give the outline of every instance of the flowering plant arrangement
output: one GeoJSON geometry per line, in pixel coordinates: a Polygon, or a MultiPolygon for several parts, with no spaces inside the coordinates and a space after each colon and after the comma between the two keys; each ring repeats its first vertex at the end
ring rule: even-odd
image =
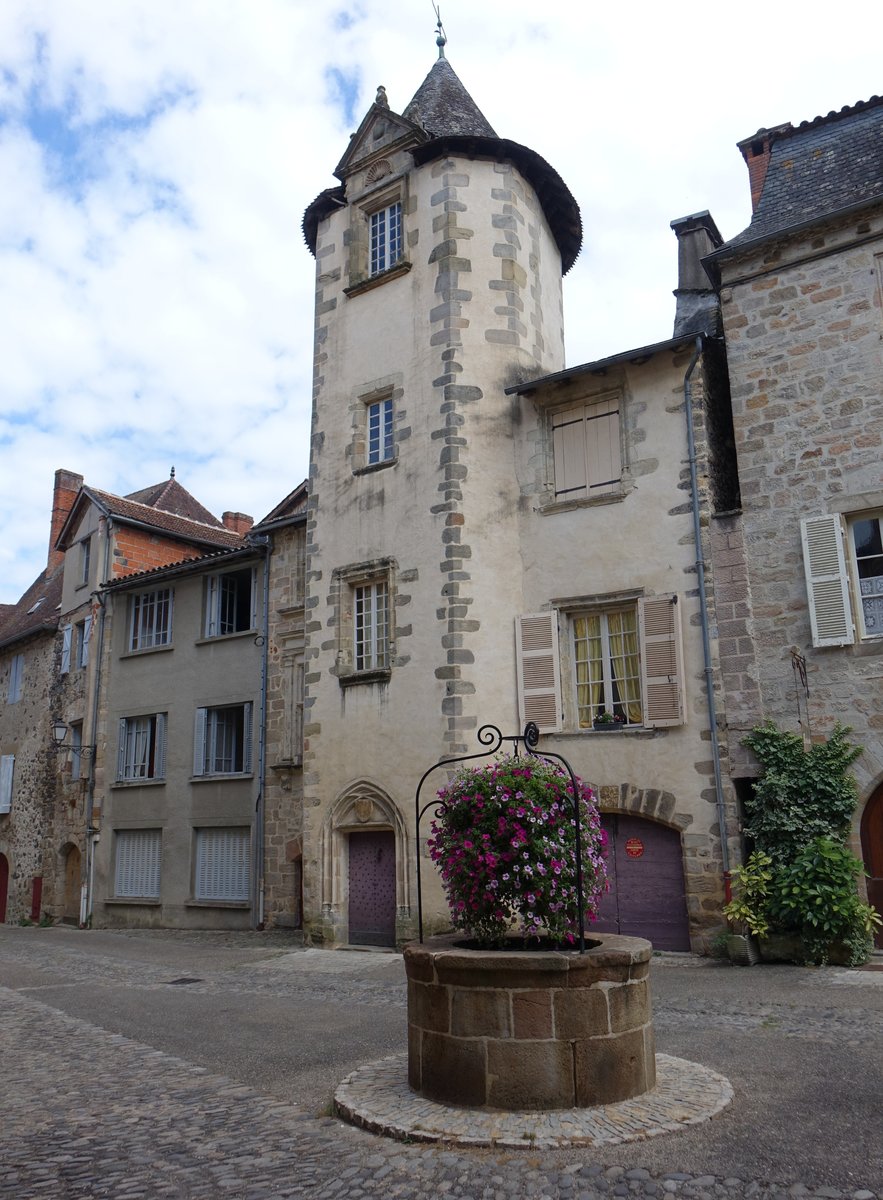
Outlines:
{"type": "MultiPolygon", "coordinates": [[[[438,794],[441,804],[432,823],[427,849],[441,876],[455,928],[467,931],[483,945],[500,944],[514,922],[525,937],[547,936],[556,943],[574,944],[578,927],[576,859],[576,822],[571,777],[561,768],[539,758],[505,757],[479,768],[462,768],[438,794]]],[[[604,858],[605,839],[591,789],[577,778],[581,833],[584,917],[595,919],[600,898],[608,888],[604,858]]]]}

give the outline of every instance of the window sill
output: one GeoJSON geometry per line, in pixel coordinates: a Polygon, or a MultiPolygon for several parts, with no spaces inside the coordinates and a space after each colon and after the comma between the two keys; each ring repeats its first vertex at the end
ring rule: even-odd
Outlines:
{"type": "Polygon", "coordinates": [[[139,658],[146,655],[150,655],[167,652],[171,652],[175,647],[170,644],[160,646],[146,647],[133,650],[127,650],[120,654],[120,659],[139,658]]]}
{"type": "Polygon", "coordinates": [[[124,790],[139,787],[148,787],[165,786],[167,780],[164,778],[155,778],[115,780],[110,785],[111,789],[120,789],[124,790]]]}
{"type": "Polygon", "coordinates": [[[376,463],[367,464],[361,467],[353,469],[353,476],[361,476],[371,474],[378,471],[396,466],[398,461],[398,455],[392,457],[376,463]]]}
{"type": "Polygon", "coordinates": [[[185,901],[185,908],[218,908],[229,909],[250,910],[251,906],[250,901],[229,900],[215,899],[192,899],[185,901]]]}
{"type": "Polygon", "coordinates": [[[208,636],[197,639],[194,644],[198,646],[201,645],[212,644],[251,637],[252,638],[257,636],[259,632],[255,627],[250,629],[227,634],[221,634],[208,636]]]}
{"type": "Polygon", "coordinates": [[[106,905],[148,906],[157,907],[161,906],[162,902],[160,898],[156,897],[149,898],[143,897],[121,897],[116,896],[105,898],[103,902],[106,905]]]}
{"type": "Polygon", "coordinates": [[[540,505],[536,511],[543,516],[585,508],[599,507],[623,502],[631,492],[632,488],[623,487],[619,490],[590,497],[569,500],[551,501],[540,505]]]}
{"type": "Polygon", "coordinates": [[[872,637],[865,636],[858,642],[853,645],[852,650],[854,656],[859,657],[869,657],[883,655],[883,637],[880,636],[872,637]]]}
{"type": "Polygon", "coordinates": [[[250,780],[254,777],[252,772],[244,773],[234,773],[223,773],[205,774],[197,776],[191,776],[189,780],[190,784],[210,783],[217,782],[250,780]]]}
{"type": "Polygon", "coordinates": [[[299,755],[289,760],[280,760],[270,764],[271,770],[281,772],[297,770],[302,769],[302,756],[299,755]]]}
{"type": "Polygon", "coordinates": [[[409,272],[412,265],[410,261],[402,260],[393,266],[366,279],[360,281],[344,289],[344,294],[349,298],[362,294],[393,279],[403,276],[409,272]]]}
{"type": "Polygon", "coordinates": [[[388,682],[391,677],[391,668],[379,669],[347,673],[337,677],[341,688],[347,688],[363,684],[372,684],[382,682],[388,682]]]}
{"type": "Polygon", "coordinates": [[[575,730],[575,729],[562,730],[549,733],[543,736],[561,738],[578,738],[599,736],[606,737],[614,737],[618,739],[640,737],[646,738],[655,736],[658,731],[654,727],[628,727],[617,730],[606,731],[589,728],[575,730]]]}

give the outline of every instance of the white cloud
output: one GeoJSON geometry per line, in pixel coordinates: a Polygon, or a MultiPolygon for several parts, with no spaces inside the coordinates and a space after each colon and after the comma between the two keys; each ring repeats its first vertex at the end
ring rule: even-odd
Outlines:
{"type": "MultiPolygon", "coordinates": [[[[0,601],[14,600],[45,562],[53,470],[65,466],[105,489],[124,493],[160,480],[174,462],[180,481],[213,510],[240,509],[261,517],[307,473],[314,270],[299,229],[304,207],[332,178],[351,131],[383,82],[393,108],[402,110],[435,60],[431,6],[372,0],[331,7],[299,0],[211,3],[206,0],[7,0],[0,11],[0,359],[3,365],[0,417],[0,601]],[[69,160],[36,142],[28,129],[36,103],[69,123],[64,147],[78,149],[75,181],[58,172],[69,160]],[[328,71],[359,81],[354,122],[346,118],[328,71]]],[[[571,364],[665,338],[671,331],[677,245],[667,225],[672,218],[709,207],[727,237],[749,221],[748,178],[734,143],[764,124],[801,120],[871,95],[877,85],[879,52],[854,34],[867,13],[861,0],[844,0],[822,39],[792,4],[764,5],[752,0],[686,20],[647,0],[625,10],[593,4],[537,6],[530,0],[445,0],[450,62],[500,135],[533,147],[558,169],[582,207],[587,246],[566,283],[566,333],[571,364]]]]}

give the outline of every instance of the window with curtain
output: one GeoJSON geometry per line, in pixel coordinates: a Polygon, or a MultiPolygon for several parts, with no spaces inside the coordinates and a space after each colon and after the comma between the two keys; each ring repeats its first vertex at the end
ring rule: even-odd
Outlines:
{"type": "Polygon", "coordinates": [[[591,728],[594,721],[605,711],[620,718],[625,725],[641,725],[643,720],[639,639],[637,607],[595,611],[575,615],[572,621],[575,678],[576,684],[578,720],[580,728],[591,728]]]}

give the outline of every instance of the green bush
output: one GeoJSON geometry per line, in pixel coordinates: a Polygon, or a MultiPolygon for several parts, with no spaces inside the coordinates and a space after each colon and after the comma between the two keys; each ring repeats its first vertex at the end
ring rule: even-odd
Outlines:
{"type": "Polygon", "coordinates": [[[771,857],[762,851],[755,850],[742,867],[734,868],[731,875],[733,886],[733,898],[722,910],[729,921],[744,933],[757,937],[764,937],[769,930],[769,903],[770,885],[774,878],[771,857]]]}
{"type": "Polygon", "coordinates": [[[843,840],[848,836],[850,820],[857,804],[857,786],[849,769],[862,750],[848,741],[849,729],[837,723],[827,741],[805,748],[802,736],[779,729],[772,721],[754,729],[744,740],[763,766],[763,775],[754,784],[752,797],[746,801],[744,831],[758,849],[769,855],[776,864],[791,863],[808,844],[821,837],[843,840]]]}

